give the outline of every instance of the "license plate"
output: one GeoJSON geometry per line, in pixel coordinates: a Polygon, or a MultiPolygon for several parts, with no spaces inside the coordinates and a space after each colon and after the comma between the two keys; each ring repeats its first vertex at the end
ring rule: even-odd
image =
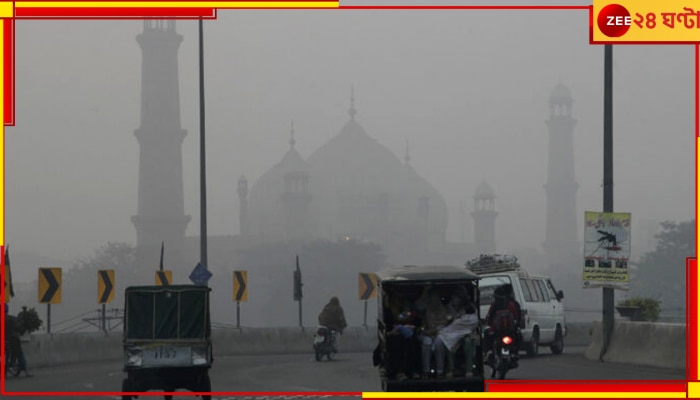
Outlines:
{"type": "Polygon", "coordinates": [[[157,346],[144,349],[143,352],[143,366],[174,366],[191,365],[191,347],[165,346],[157,346]]]}
{"type": "Polygon", "coordinates": [[[319,336],[318,336],[314,338],[314,344],[318,344],[323,343],[325,339],[323,337],[319,336]]]}
{"type": "Polygon", "coordinates": [[[501,352],[502,355],[509,355],[509,350],[507,349],[502,349],[501,352]]]}

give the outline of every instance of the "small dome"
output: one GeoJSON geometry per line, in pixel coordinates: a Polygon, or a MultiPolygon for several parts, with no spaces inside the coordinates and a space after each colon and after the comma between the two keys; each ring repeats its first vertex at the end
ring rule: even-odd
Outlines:
{"type": "Polygon", "coordinates": [[[560,82],[552,90],[550,96],[550,102],[572,102],[571,90],[560,82]]]}
{"type": "Polygon", "coordinates": [[[482,181],[482,183],[478,185],[478,186],[475,193],[475,198],[478,199],[490,199],[495,198],[495,195],[493,190],[491,186],[484,181],[482,181]]]}

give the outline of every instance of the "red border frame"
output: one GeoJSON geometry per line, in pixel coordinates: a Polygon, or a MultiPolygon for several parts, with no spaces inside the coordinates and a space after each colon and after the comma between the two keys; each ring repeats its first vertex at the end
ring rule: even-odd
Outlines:
{"type": "MultiPolygon", "coordinates": [[[[697,259],[688,257],[686,261],[687,303],[686,319],[687,323],[686,340],[687,358],[686,381],[511,381],[501,382],[487,381],[488,391],[505,393],[528,392],[588,392],[596,399],[595,392],[642,392],[675,393],[686,392],[687,398],[688,382],[698,382],[698,316],[697,259]]],[[[159,19],[165,17],[172,19],[216,19],[217,8],[183,8],[167,7],[163,8],[33,8],[16,8],[14,17],[3,20],[4,44],[4,122],[6,126],[15,126],[15,64],[15,19],[159,19]]],[[[398,9],[425,10],[589,10],[590,44],[604,44],[608,42],[592,42],[593,5],[575,6],[438,6],[429,6],[339,6],[338,9],[352,10],[363,9],[390,10],[398,9]]],[[[700,45],[686,42],[626,42],[614,44],[670,44],[695,45],[695,138],[697,143],[700,134],[700,116],[697,111],[700,104],[700,45]]],[[[66,396],[97,396],[120,395],[124,392],[5,392],[4,363],[0,363],[1,381],[1,394],[11,396],[66,396]]],[[[302,396],[361,396],[361,392],[210,392],[214,396],[228,395],[281,396],[295,395],[302,396]]],[[[4,280],[4,246],[0,245],[1,267],[0,282],[4,280]]],[[[164,392],[150,392],[142,394],[149,396],[168,394],[164,392]]],[[[0,285],[0,298],[4,299],[4,286],[0,285]]],[[[272,8],[252,7],[248,9],[288,9],[284,8],[272,8]]],[[[0,346],[0,356],[4,358],[4,346],[0,346]]],[[[5,338],[4,331],[0,333],[3,343],[5,338]]],[[[696,142],[696,167],[698,159],[696,142]]],[[[184,393],[169,393],[176,396],[184,393]]]]}

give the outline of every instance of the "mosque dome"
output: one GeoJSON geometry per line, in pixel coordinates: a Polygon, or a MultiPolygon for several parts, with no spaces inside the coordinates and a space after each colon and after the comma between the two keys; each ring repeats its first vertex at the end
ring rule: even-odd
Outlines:
{"type": "Polygon", "coordinates": [[[408,162],[404,163],[391,151],[368,134],[356,118],[353,98],[349,114],[350,118],[337,134],[311,154],[305,161],[294,148],[294,142],[280,162],[262,175],[252,187],[249,203],[251,234],[261,234],[270,240],[285,236],[285,221],[291,217],[289,208],[283,207],[283,201],[290,199],[285,192],[284,176],[303,174],[308,181],[308,193],[302,193],[309,200],[305,223],[308,239],[320,238],[334,240],[345,237],[381,244],[387,255],[393,254],[408,258],[427,248],[445,244],[448,219],[446,202],[436,188],[418,174],[408,162]]]}
{"type": "Polygon", "coordinates": [[[313,206],[323,208],[324,219],[329,225],[326,232],[332,235],[358,235],[381,243],[386,247],[389,243],[403,240],[410,232],[425,229],[428,233],[430,243],[444,242],[447,226],[447,209],[445,201],[438,191],[409,165],[404,163],[392,152],[369,135],[355,118],[354,103],[350,110],[350,120],[345,123],[339,133],[309,156],[308,161],[323,192],[313,206]]]}

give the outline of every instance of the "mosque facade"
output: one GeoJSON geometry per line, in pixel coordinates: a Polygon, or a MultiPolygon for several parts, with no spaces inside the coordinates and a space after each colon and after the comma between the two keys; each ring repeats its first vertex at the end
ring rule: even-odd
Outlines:
{"type": "Polygon", "coordinates": [[[247,214],[241,215],[241,220],[246,222],[239,229],[261,242],[328,240],[353,240],[380,244],[391,264],[416,263],[455,262],[463,264],[467,257],[475,253],[475,245],[466,243],[448,243],[446,236],[448,224],[448,209],[445,199],[433,185],[422,177],[411,165],[408,151],[403,160],[373,138],[363,127],[358,119],[352,95],[349,117],[336,135],[305,159],[297,152],[293,126],[288,149],[280,161],[254,182],[247,198],[239,197],[240,204],[246,204],[247,214]]]}

